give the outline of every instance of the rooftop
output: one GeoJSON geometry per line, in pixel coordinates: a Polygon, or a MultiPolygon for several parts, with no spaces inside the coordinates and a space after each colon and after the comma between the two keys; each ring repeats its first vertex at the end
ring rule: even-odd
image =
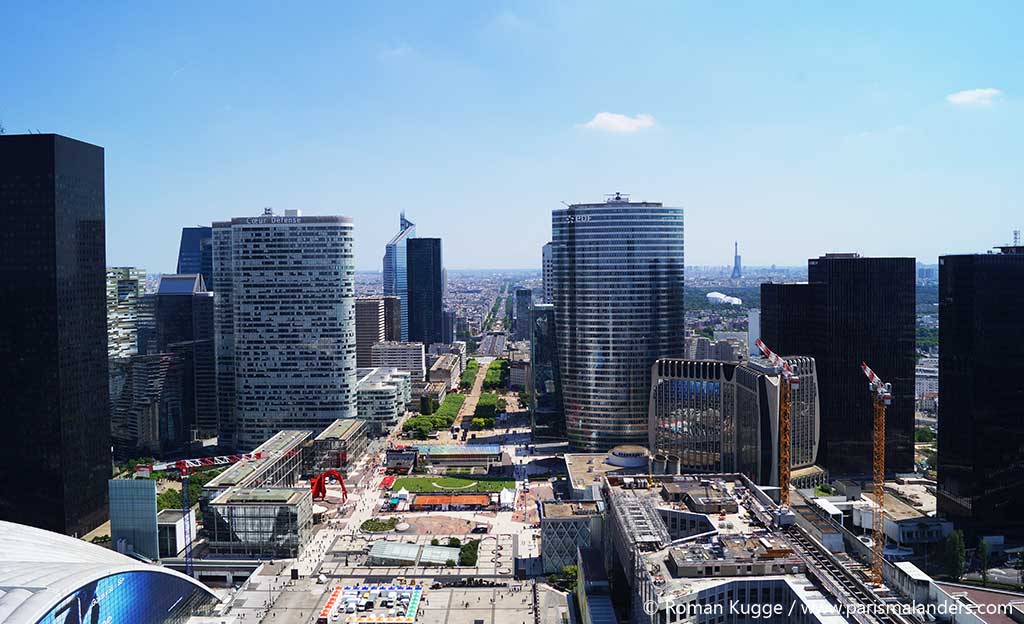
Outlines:
{"type": "Polygon", "coordinates": [[[308,490],[300,488],[262,488],[260,489],[232,489],[225,492],[213,500],[211,504],[230,504],[234,505],[241,504],[271,504],[294,505],[299,503],[303,497],[309,494],[308,490]]]}
{"type": "Polygon", "coordinates": [[[319,440],[346,440],[359,430],[360,428],[365,427],[365,421],[353,419],[338,419],[333,422],[322,432],[314,439],[319,440]]]}
{"type": "Polygon", "coordinates": [[[572,454],[566,453],[564,459],[568,473],[573,488],[580,489],[587,487],[601,484],[605,475],[630,475],[647,473],[646,463],[643,468],[629,468],[617,466],[608,462],[608,453],[582,453],[572,454]]]}
{"type": "Polygon", "coordinates": [[[603,512],[603,504],[600,504],[596,501],[547,501],[542,504],[542,518],[566,518],[571,517],[596,515],[603,512]]]}
{"type": "Polygon", "coordinates": [[[243,461],[232,465],[207,483],[203,488],[217,489],[239,485],[247,485],[252,481],[267,467],[280,460],[282,455],[291,452],[311,437],[311,432],[307,430],[286,430],[278,432],[254,450],[265,455],[259,459],[243,461]]]}
{"type": "Polygon", "coordinates": [[[437,455],[498,455],[502,452],[500,445],[448,445],[442,444],[432,445],[420,444],[417,451],[422,455],[428,456],[437,455]]]}

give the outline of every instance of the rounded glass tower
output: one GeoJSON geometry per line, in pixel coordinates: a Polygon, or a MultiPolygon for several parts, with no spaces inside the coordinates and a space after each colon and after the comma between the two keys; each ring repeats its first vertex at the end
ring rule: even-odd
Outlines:
{"type": "Polygon", "coordinates": [[[651,365],[660,357],[682,357],[684,353],[684,235],[683,210],[649,202],[630,202],[627,197],[617,193],[602,203],[573,205],[552,212],[553,291],[567,437],[574,450],[604,451],[621,444],[646,445],[651,365]]]}

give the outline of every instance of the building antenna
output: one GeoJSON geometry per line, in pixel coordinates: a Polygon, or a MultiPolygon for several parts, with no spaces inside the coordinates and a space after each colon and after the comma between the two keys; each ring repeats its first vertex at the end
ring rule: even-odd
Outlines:
{"type": "Polygon", "coordinates": [[[1021,230],[1016,228],[1013,232],[1013,246],[1021,246],[1021,230]]]}

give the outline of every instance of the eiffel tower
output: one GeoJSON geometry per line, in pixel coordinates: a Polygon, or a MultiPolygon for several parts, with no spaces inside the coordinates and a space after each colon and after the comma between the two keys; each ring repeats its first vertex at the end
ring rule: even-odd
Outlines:
{"type": "Polygon", "coordinates": [[[741,257],[738,252],[738,242],[734,242],[734,265],[731,277],[733,280],[742,278],[741,257]]]}

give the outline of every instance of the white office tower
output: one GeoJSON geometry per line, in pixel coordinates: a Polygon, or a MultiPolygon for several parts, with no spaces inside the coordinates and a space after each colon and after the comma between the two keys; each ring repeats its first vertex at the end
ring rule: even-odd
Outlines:
{"type": "Polygon", "coordinates": [[[228,222],[214,223],[214,281],[218,288],[215,308],[218,367],[219,392],[232,392],[232,397],[222,397],[221,405],[230,405],[229,443],[241,449],[254,448],[281,429],[308,429],[319,433],[336,419],[356,417],[356,351],[354,299],[353,223],[350,217],[332,216],[304,217],[296,211],[287,211],[285,217],[277,217],[268,208],[263,216],[235,218],[228,222]]]}
{"type": "Polygon", "coordinates": [[[748,355],[752,357],[758,357],[762,354],[756,344],[757,340],[760,339],[760,309],[748,309],[748,324],[747,337],[748,355]]]}

